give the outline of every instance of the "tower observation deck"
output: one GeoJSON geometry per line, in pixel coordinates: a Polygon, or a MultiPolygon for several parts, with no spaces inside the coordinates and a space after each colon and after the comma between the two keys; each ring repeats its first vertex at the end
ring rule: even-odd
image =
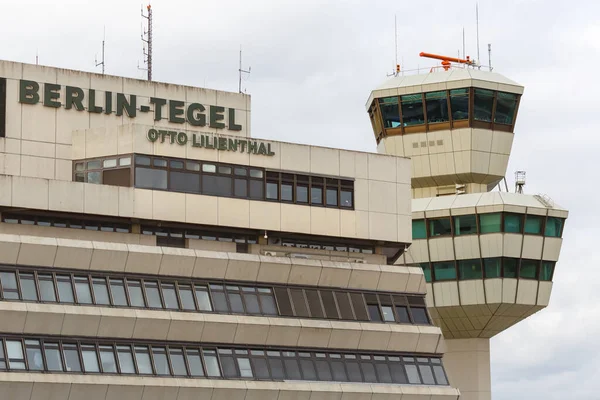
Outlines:
{"type": "Polygon", "coordinates": [[[427,303],[435,324],[441,327],[448,347],[444,360],[452,383],[461,389],[461,399],[491,399],[489,339],[547,306],[550,298],[554,270],[559,256],[567,211],[540,196],[492,191],[505,176],[516,129],[517,114],[525,87],[500,74],[448,62],[425,73],[392,77],[371,92],[366,105],[379,153],[412,158],[412,245],[395,263],[402,265],[418,265],[423,269],[427,283],[427,303]]]}

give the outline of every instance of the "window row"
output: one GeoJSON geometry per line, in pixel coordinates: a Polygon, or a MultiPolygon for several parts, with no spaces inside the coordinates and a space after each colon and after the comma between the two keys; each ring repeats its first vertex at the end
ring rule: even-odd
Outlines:
{"type": "Polygon", "coordinates": [[[404,323],[413,324],[430,324],[423,297],[397,294],[368,293],[309,288],[260,286],[249,286],[233,283],[192,281],[106,275],[100,273],[58,272],[3,266],[0,270],[0,299],[41,302],[158,309],[257,315],[404,323]]]}
{"type": "Polygon", "coordinates": [[[23,337],[0,337],[0,370],[62,373],[108,374],[215,378],[277,381],[294,380],[404,384],[449,385],[440,357],[420,357],[397,355],[381,355],[268,349],[248,349],[180,344],[155,344],[140,342],[119,342],[23,337]]]}
{"type": "Polygon", "coordinates": [[[374,247],[355,244],[334,243],[330,243],[322,241],[313,241],[288,238],[283,238],[276,237],[272,238],[269,238],[269,245],[279,245],[285,247],[321,250],[347,252],[353,253],[374,254],[374,247]]]}
{"type": "Polygon", "coordinates": [[[247,166],[139,155],[135,155],[133,166],[131,156],[117,157],[78,161],[74,163],[74,181],[123,186],[133,186],[140,188],[238,198],[284,202],[305,205],[353,209],[354,199],[354,182],[350,180],[272,171],[247,166]]]}
{"type": "Polygon", "coordinates": [[[126,223],[121,223],[108,221],[88,220],[66,217],[39,216],[35,215],[23,215],[8,213],[2,213],[2,217],[1,222],[13,224],[33,225],[62,228],[82,229],[94,231],[110,232],[131,233],[131,225],[126,223]]]}
{"type": "Polygon", "coordinates": [[[378,136],[383,130],[394,129],[402,133],[409,133],[440,129],[458,128],[471,126],[508,131],[512,132],[519,98],[517,94],[496,91],[478,88],[460,88],[456,89],[379,98],[371,107],[369,111],[373,128],[378,136]]]}
{"type": "Polygon", "coordinates": [[[552,281],[555,265],[555,261],[545,261],[526,259],[499,257],[494,258],[472,259],[467,260],[445,261],[419,264],[423,270],[426,281],[430,282],[456,280],[507,278],[533,279],[541,281],[552,281]]]}
{"type": "Polygon", "coordinates": [[[563,230],[565,219],[556,217],[535,215],[497,212],[474,215],[465,215],[449,217],[420,219],[412,220],[412,229],[413,239],[421,239],[445,236],[455,236],[504,232],[537,235],[543,235],[549,237],[561,237],[563,230]]]}

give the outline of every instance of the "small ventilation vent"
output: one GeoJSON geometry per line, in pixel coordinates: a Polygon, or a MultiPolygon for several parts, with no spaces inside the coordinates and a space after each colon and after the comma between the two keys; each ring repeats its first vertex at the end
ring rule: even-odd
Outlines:
{"type": "Polygon", "coordinates": [[[413,145],[413,148],[418,148],[419,147],[419,143],[417,142],[415,142],[411,145],[413,145]]]}
{"type": "Polygon", "coordinates": [[[437,144],[438,146],[442,146],[443,144],[443,140],[437,140],[437,144]]]}
{"type": "Polygon", "coordinates": [[[427,147],[427,143],[428,142],[424,141],[420,143],[421,147],[427,147]]]}
{"type": "Polygon", "coordinates": [[[435,146],[435,141],[431,140],[433,141],[429,141],[429,145],[430,147],[435,146]]]}

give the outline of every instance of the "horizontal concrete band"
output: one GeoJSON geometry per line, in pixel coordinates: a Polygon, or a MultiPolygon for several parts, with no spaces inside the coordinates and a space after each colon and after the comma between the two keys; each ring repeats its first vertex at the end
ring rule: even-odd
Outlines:
{"type": "Polygon", "coordinates": [[[22,334],[76,336],[123,339],[156,340],[250,345],[386,351],[415,353],[441,354],[446,349],[440,327],[428,326],[314,320],[306,319],[276,318],[146,310],[136,310],[115,308],[8,302],[0,302],[0,332],[22,334]]]}
{"type": "Polygon", "coordinates": [[[161,378],[155,377],[131,377],[52,374],[14,373],[0,373],[0,392],[3,398],[14,400],[46,400],[50,399],[73,400],[156,400],[161,399],[184,400],[366,400],[457,400],[460,395],[459,390],[449,387],[437,387],[410,385],[328,383],[312,382],[275,382],[161,378]]]}
{"type": "Polygon", "coordinates": [[[394,266],[276,257],[239,253],[222,252],[103,242],[50,238],[33,236],[0,234],[0,263],[88,270],[124,272],[200,278],[328,287],[425,294],[425,281],[421,268],[416,267],[394,266]]]}

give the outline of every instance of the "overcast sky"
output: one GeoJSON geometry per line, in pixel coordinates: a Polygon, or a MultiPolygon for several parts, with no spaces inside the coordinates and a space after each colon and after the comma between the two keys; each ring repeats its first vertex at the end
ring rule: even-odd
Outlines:
{"type": "MultiPolygon", "coordinates": [[[[543,193],[570,210],[561,257],[556,270],[550,307],[492,339],[492,385],[495,400],[534,399],[600,399],[600,359],[595,337],[600,334],[600,293],[595,287],[600,275],[600,254],[594,251],[600,222],[597,210],[600,137],[597,127],[600,111],[596,94],[600,93],[600,1],[505,0],[480,2],[480,47],[482,63],[487,64],[487,43],[493,43],[492,61],[495,71],[525,85],[507,177],[512,186],[514,170],[527,170],[527,194],[543,193]]],[[[154,80],[237,92],[238,46],[244,49],[244,68],[251,66],[252,72],[242,84],[252,96],[252,136],[373,152],[376,146],[364,106],[371,90],[385,79],[394,66],[394,13],[398,19],[398,52],[404,68],[430,67],[434,62],[418,58],[419,51],[456,55],[462,44],[462,26],[466,28],[466,46],[468,55],[476,59],[475,1],[291,0],[202,1],[154,0],[154,80]]],[[[106,25],[106,73],[143,79],[145,73],[137,68],[142,59],[140,2],[128,0],[58,0],[52,1],[0,0],[0,59],[34,63],[37,50],[41,64],[99,72],[94,65],[95,54],[100,54],[103,29],[106,25]]]]}

